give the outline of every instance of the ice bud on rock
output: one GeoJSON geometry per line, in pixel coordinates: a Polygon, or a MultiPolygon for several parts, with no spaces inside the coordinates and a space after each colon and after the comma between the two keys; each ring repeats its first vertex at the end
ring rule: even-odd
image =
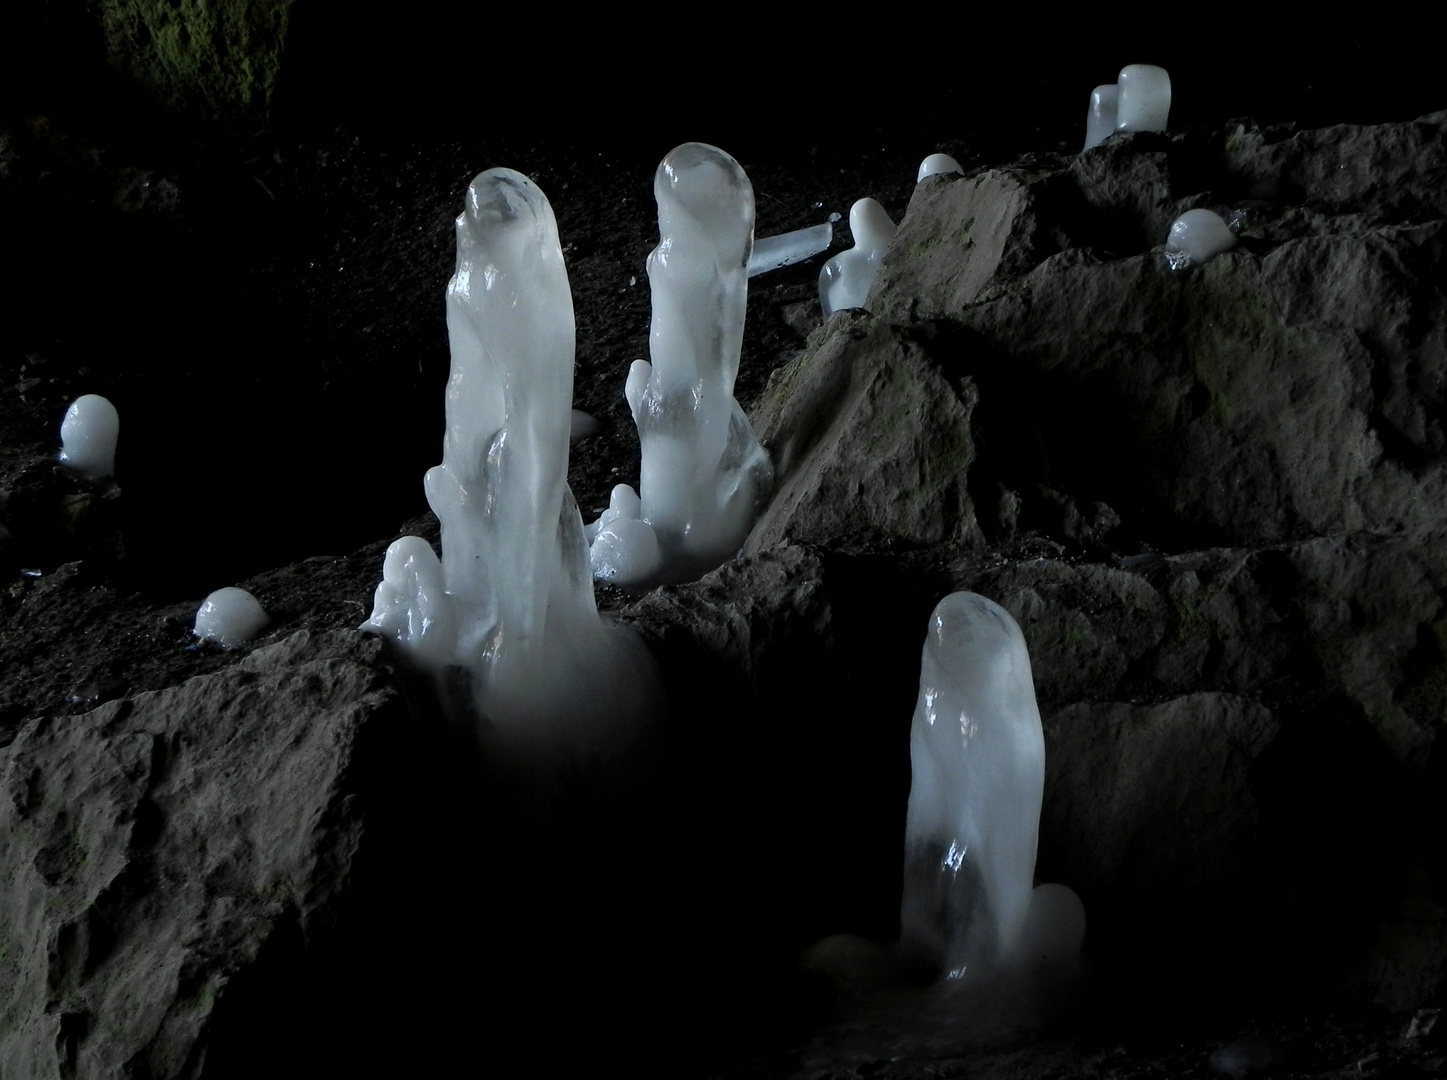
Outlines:
{"type": "Polygon", "coordinates": [[[1117,113],[1118,87],[1114,84],[1098,85],[1092,92],[1088,108],[1084,149],[1090,149],[1100,144],[1117,130],[1117,113]]]}
{"type": "Polygon", "coordinates": [[[842,309],[863,307],[881,266],[882,260],[897,230],[880,203],[870,197],[855,202],[850,211],[850,227],[854,242],[854,247],[835,256],[824,265],[819,280],[820,302],[825,316],[842,309]]]}
{"type": "Polygon", "coordinates": [[[444,586],[442,566],[429,543],[418,536],[404,536],[390,545],[384,558],[383,580],[375,591],[373,615],[360,629],[380,634],[397,643],[411,659],[426,667],[439,668],[451,660],[457,637],[456,619],[444,586]]]}
{"type": "Polygon", "coordinates": [[[119,427],[118,411],[109,400],[99,395],[84,395],[76,400],[68,409],[61,425],[62,449],[58,459],[64,464],[97,480],[113,474],[119,427]]]}
{"type": "Polygon", "coordinates": [[[203,602],[196,615],[193,632],[200,639],[213,641],[226,648],[238,646],[254,638],[269,622],[269,617],[254,596],[245,590],[233,586],[213,591],[203,602]]]}
{"type": "Polygon", "coordinates": [[[921,182],[928,176],[953,174],[962,175],[964,171],[956,159],[945,153],[936,153],[928,156],[922,161],[917,174],[917,183],[921,182]]]}
{"type": "Polygon", "coordinates": [[[1166,243],[1166,255],[1173,269],[1202,264],[1234,246],[1237,239],[1222,218],[1211,210],[1198,208],[1188,211],[1172,224],[1166,243]]]}
{"type": "Polygon", "coordinates": [[[1132,64],[1122,69],[1118,77],[1118,95],[1116,105],[1116,129],[1123,132],[1166,132],[1171,100],[1171,85],[1169,75],[1164,68],[1152,65],[1132,64]]]}
{"type": "Polygon", "coordinates": [[[1064,966],[1078,954],[1085,919],[1073,892],[1059,885],[1032,890],[1044,782],[1045,746],[1027,649],[1020,627],[1002,607],[975,593],[959,592],[942,599],[932,615],[922,659],[920,692],[910,734],[912,781],[907,812],[904,891],[901,912],[901,949],[907,965],[951,979],[969,979],[1004,968],[1028,968],[1039,962],[1064,966]]]}

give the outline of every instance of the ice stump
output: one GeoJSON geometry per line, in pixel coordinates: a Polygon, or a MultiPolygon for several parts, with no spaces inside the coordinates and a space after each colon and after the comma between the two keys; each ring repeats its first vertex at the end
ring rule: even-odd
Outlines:
{"type": "Polygon", "coordinates": [[[562,744],[583,754],[602,750],[637,720],[656,683],[651,657],[630,633],[602,622],[596,611],[581,518],[566,483],[575,343],[572,301],[554,216],[548,200],[530,179],[510,169],[492,169],[473,180],[457,225],[457,263],[445,295],[452,366],[447,391],[443,461],[424,478],[428,501],[442,524],[441,562],[423,540],[407,537],[390,547],[368,629],[389,636],[415,661],[439,674],[449,666],[466,672],[472,704],[485,729],[513,748],[548,753],[562,744]]]}
{"type": "Polygon", "coordinates": [[[641,471],[637,504],[599,521],[590,529],[592,570],[597,577],[630,587],[691,580],[727,561],[739,550],[773,482],[773,469],[733,393],[738,368],[747,296],[748,267],[753,240],[754,200],[751,184],[739,164],[725,152],[703,143],[687,143],[671,151],[657,169],[654,188],[659,210],[660,241],[646,262],[652,291],[651,363],[639,359],[630,368],[625,391],[641,441],[641,471]]]}
{"type": "Polygon", "coordinates": [[[1166,132],[1172,93],[1169,75],[1165,69],[1154,65],[1132,64],[1123,68],[1117,77],[1116,128],[1122,132],[1166,132]]]}
{"type": "Polygon", "coordinates": [[[919,695],[910,738],[912,780],[907,813],[903,902],[901,909],[901,954],[907,967],[930,976],[972,982],[1006,971],[1033,977],[1039,967],[1070,967],[1078,953],[1085,922],[1077,897],[1061,885],[1032,889],[1044,782],[1044,740],[1024,637],[1014,619],[993,601],[965,591],[944,598],[933,612],[923,653],[919,695]]]}
{"type": "Polygon", "coordinates": [[[819,281],[820,304],[826,317],[838,310],[863,307],[879,271],[882,260],[898,229],[879,202],[871,198],[864,198],[854,202],[848,219],[855,246],[831,258],[822,268],[819,281]]]}

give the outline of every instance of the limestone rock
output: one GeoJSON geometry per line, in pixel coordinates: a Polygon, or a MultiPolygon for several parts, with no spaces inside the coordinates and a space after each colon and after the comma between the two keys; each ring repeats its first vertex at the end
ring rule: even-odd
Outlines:
{"type": "Polygon", "coordinates": [[[31,720],[0,756],[0,906],[0,1071],[9,1076],[201,1076],[213,1024],[231,1000],[231,990],[264,952],[320,932],[335,918],[361,838],[362,817],[353,792],[357,750],[363,732],[402,707],[378,664],[379,642],[351,635],[301,633],[250,655],[238,667],[166,690],[108,703],[84,715],[31,720]]]}
{"type": "Polygon", "coordinates": [[[816,347],[777,373],[752,416],[753,427],[772,456],[776,473],[775,495],[751,534],[744,550],[755,552],[784,540],[900,540],[910,544],[979,542],[980,534],[967,484],[974,453],[970,424],[977,393],[969,378],[951,378],[940,357],[949,351],[926,331],[908,334],[861,314],[839,315],[822,332],[816,347]]]}

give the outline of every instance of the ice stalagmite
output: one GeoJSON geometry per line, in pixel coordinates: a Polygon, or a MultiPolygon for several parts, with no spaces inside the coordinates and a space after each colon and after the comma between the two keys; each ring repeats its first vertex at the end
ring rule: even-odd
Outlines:
{"type": "Polygon", "coordinates": [[[1027,967],[1045,953],[1053,960],[1078,953],[1084,919],[1074,894],[1058,885],[1032,891],[1044,780],[1045,748],[1026,644],[1017,623],[1002,607],[977,594],[962,592],[945,597],[933,612],[923,653],[919,697],[911,730],[912,781],[907,814],[904,892],[901,913],[901,947],[906,962],[914,969],[951,979],[971,980],[1007,968],[1027,967]]]}
{"type": "Polygon", "coordinates": [[[369,629],[387,634],[425,666],[455,666],[468,672],[474,706],[485,728],[516,744],[594,746],[646,695],[652,662],[631,635],[598,619],[581,519],[566,482],[574,356],[574,315],[555,219],[549,202],[532,180],[509,169],[492,169],[478,176],[468,189],[465,211],[457,218],[457,264],[445,294],[451,359],[442,464],[427,472],[428,501],[441,523],[441,567],[424,541],[398,542],[390,552],[369,629]]]}
{"type": "Polygon", "coordinates": [[[593,529],[593,570],[598,577],[632,585],[691,580],[723,563],[739,550],[772,483],[772,465],[732,393],[738,369],[746,306],[748,265],[753,241],[754,201],[751,183],[738,163],[726,152],[702,143],[687,143],[670,152],[654,176],[661,239],[647,261],[652,292],[651,363],[639,359],[631,367],[625,391],[640,437],[642,458],[637,518],[615,516],[593,529]]]}

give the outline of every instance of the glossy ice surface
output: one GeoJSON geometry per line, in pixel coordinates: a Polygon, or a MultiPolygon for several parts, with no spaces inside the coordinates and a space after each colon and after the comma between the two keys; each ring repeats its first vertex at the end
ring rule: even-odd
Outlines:
{"type": "MultiPolygon", "coordinates": [[[[1044,741],[1025,641],[1016,621],[994,601],[963,591],[944,598],[933,612],[923,653],[919,697],[910,733],[912,780],[907,813],[904,892],[901,913],[901,946],[906,960],[954,980],[971,976],[1008,960],[1023,940],[1030,908],[1044,779],[1044,741]]],[[[1059,922],[1041,912],[1045,925],[1059,922]]]]}
{"type": "Polygon", "coordinates": [[[212,592],[201,605],[196,615],[193,632],[197,637],[215,642],[228,648],[242,644],[254,638],[269,623],[269,617],[252,594],[240,588],[228,587],[212,592]]]}
{"type": "Polygon", "coordinates": [[[721,149],[691,142],[671,151],[657,169],[654,188],[659,211],[660,240],[647,262],[652,294],[651,361],[632,364],[625,391],[642,442],[637,521],[643,526],[604,526],[600,518],[595,534],[594,572],[626,586],[691,580],[723,563],[739,550],[772,483],[772,466],[733,394],[742,340],[754,219],[753,189],[741,166],[721,149]]]}
{"type": "Polygon", "coordinates": [[[84,395],[69,406],[61,426],[62,449],[58,459],[63,463],[89,476],[99,479],[113,474],[119,427],[118,411],[107,398],[97,395],[84,395]]]}
{"type": "Polygon", "coordinates": [[[1188,211],[1172,224],[1166,243],[1166,253],[1175,268],[1202,264],[1236,245],[1236,238],[1224,220],[1212,210],[1200,208],[1188,211]]]}
{"type": "Polygon", "coordinates": [[[879,270],[883,257],[898,230],[880,203],[871,198],[862,198],[852,205],[849,218],[854,247],[835,256],[826,263],[821,272],[819,284],[821,306],[826,316],[838,310],[864,307],[879,270]]]}
{"type": "Polygon", "coordinates": [[[1166,132],[1171,100],[1171,81],[1165,69],[1154,65],[1132,64],[1123,68],[1119,74],[1117,84],[1116,129],[1125,132],[1166,132]]]}

